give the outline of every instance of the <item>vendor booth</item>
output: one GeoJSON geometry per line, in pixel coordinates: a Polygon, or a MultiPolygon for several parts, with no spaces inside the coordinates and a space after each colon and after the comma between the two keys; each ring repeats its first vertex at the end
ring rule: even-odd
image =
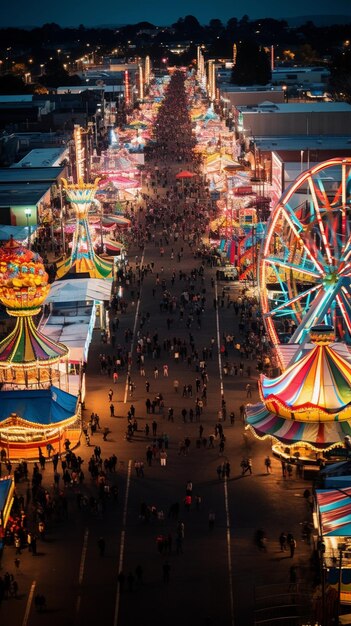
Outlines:
{"type": "Polygon", "coordinates": [[[321,490],[316,490],[316,507],[315,522],[318,527],[322,550],[323,566],[325,573],[325,583],[334,587],[340,597],[340,604],[351,604],[351,487],[344,487],[339,489],[321,490]]]}

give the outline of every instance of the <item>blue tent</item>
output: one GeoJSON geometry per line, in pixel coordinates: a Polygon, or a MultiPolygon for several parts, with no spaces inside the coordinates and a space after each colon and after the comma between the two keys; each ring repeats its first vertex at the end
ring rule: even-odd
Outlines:
{"type": "Polygon", "coordinates": [[[23,241],[27,239],[29,234],[30,233],[31,237],[37,229],[37,225],[31,225],[30,228],[26,226],[18,226],[2,225],[0,228],[0,241],[9,241],[12,235],[15,240],[19,241],[23,241]]]}
{"type": "Polygon", "coordinates": [[[47,426],[57,424],[76,417],[77,397],[53,386],[48,389],[21,390],[15,391],[0,391],[0,428],[7,420],[11,419],[11,415],[15,415],[34,425],[36,424],[47,426]]]}

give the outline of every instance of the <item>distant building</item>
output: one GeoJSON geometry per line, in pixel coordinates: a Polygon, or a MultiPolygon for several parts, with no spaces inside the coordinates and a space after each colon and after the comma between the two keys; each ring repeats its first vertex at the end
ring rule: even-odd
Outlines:
{"type": "Polygon", "coordinates": [[[351,128],[351,104],[340,102],[277,103],[265,102],[258,106],[236,106],[237,116],[237,128],[239,132],[245,129],[252,137],[267,136],[291,136],[298,135],[302,136],[345,135],[345,129],[351,128]]]}
{"type": "Polygon", "coordinates": [[[272,70],[272,77],[271,79],[272,85],[286,85],[292,87],[309,88],[315,85],[326,85],[330,78],[330,70],[322,66],[320,67],[278,67],[272,70]]]}
{"type": "Polygon", "coordinates": [[[221,100],[228,103],[228,107],[247,106],[258,106],[264,102],[267,101],[274,103],[284,103],[284,91],[281,87],[257,86],[240,86],[227,83],[219,84],[220,96],[221,100]]]}
{"type": "Polygon", "coordinates": [[[67,147],[61,146],[63,147],[43,148],[39,148],[29,151],[28,154],[19,161],[11,165],[11,168],[49,168],[61,166],[62,162],[69,157],[69,151],[67,147]]]}
{"type": "Polygon", "coordinates": [[[0,225],[25,226],[29,223],[32,226],[36,226],[40,222],[48,218],[52,207],[59,195],[60,180],[64,175],[66,171],[65,167],[17,167],[0,169],[0,225]],[[29,209],[30,214],[28,223],[26,212],[29,209]]]}

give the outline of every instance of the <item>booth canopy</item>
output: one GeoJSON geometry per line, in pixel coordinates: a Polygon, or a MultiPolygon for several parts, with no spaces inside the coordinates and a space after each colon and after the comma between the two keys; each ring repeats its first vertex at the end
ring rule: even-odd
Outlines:
{"type": "Polygon", "coordinates": [[[324,537],[331,536],[342,537],[351,536],[351,488],[346,488],[334,490],[317,490],[316,495],[320,516],[322,533],[324,537]]]}
{"type": "Polygon", "coordinates": [[[0,241],[9,241],[12,237],[18,241],[23,241],[28,238],[29,234],[33,235],[33,234],[37,229],[37,225],[31,225],[30,228],[26,226],[18,226],[2,225],[0,228],[0,241]]]}
{"type": "Polygon", "coordinates": [[[80,279],[71,279],[56,281],[51,285],[50,293],[46,301],[48,303],[78,302],[97,301],[110,301],[112,288],[113,279],[96,279],[88,278],[80,279]]]}

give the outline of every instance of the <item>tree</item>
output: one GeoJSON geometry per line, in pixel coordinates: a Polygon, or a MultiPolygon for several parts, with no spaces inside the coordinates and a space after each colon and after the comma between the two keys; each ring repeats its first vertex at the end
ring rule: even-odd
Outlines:
{"type": "Polygon", "coordinates": [[[78,85],[82,83],[80,79],[77,75],[71,76],[64,68],[62,62],[58,59],[51,59],[46,65],[45,74],[40,78],[40,83],[46,87],[58,87],[64,85],[78,85]]]}
{"type": "Polygon", "coordinates": [[[234,17],[228,20],[227,25],[226,27],[228,32],[232,34],[237,32],[238,24],[238,19],[234,17]]]}
{"type": "Polygon", "coordinates": [[[209,23],[209,30],[214,37],[219,36],[223,33],[224,27],[220,19],[211,19],[209,23]]]}
{"type": "Polygon", "coordinates": [[[175,28],[177,36],[180,37],[192,39],[202,34],[204,30],[198,21],[197,18],[191,15],[187,15],[187,16],[183,18],[179,18],[177,22],[171,26],[175,28]]]}
{"type": "Polygon", "coordinates": [[[318,55],[309,43],[305,43],[297,48],[295,52],[295,62],[299,64],[308,65],[314,64],[314,63],[318,62],[318,55]]]}
{"type": "Polygon", "coordinates": [[[270,82],[271,78],[271,73],[269,57],[265,51],[257,46],[254,42],[245,40],[238,45],[237,58],[236,64],[233,70],[231,80],[232,83],[240,85],[252,85],[256,84],[260,85],[264,85],[270,82]]]}
{"type": "Polygon", "coordinates": [[[24,80],[20,76],[16,76],[12,74],[6,74],[0,77],[0,94],[5,95],[9,94],[13,95],[18,94],[27,94],[33,92],[30,86],[25,84],[24,80]]]}
{"type": "Polygon", "coordinates": [[[333,58],[331,64],[331,69],[330,88],[334,96],[338,100],[346,100],[347,102],[351,102],[351,48],[346,48],[337,52],[333,58]]]}

